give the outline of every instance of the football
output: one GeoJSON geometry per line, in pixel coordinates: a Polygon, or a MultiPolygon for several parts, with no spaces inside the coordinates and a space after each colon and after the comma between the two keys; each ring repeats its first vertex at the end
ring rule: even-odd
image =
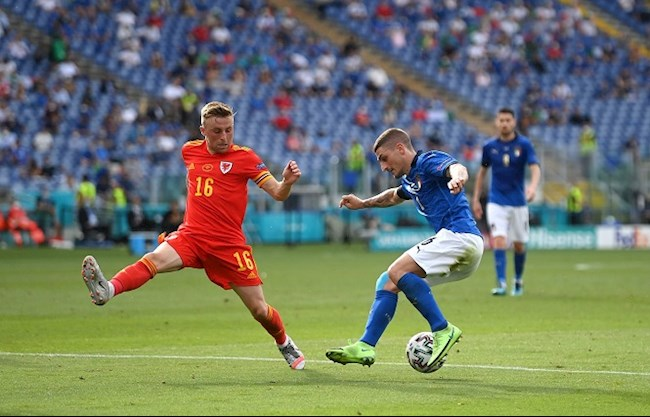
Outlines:
{"type": "Polygon", "coordinates": [[[431,366],[427,366],[427,363],[430,359],[435,341],[432,332],[421,332],[412,336],[408,343],[407,343],[405,352],[408,362],[412,368],[421,373],[431,373],[440,369],[444,364],[446,358],[431,366]]]}

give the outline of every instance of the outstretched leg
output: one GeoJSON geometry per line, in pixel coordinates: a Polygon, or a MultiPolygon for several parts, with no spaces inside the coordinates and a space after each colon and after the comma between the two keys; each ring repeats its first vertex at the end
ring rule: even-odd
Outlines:
{"type": "Polygon", "coordinates": [[[154,252],[145,254],[141,259],[118,272],[110,281],[106,280],[94,256],[86,256],[82,264],[82,277],[89,290],[92,301],[97,305],[104,305],[112,298],[121,293],[139,288],[160,272],[165,272],[177,270],[183,267],[183,261],[174,249],[165,242],[156,248],[154,252]]]}

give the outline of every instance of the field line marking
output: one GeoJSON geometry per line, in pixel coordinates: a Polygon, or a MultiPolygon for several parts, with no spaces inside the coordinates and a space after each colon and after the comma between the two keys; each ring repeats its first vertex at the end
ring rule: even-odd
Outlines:
{"type": "MultiPolygon", "coordinates": [[[[113,354],[93,354],[59,353],[17,352],[8,352],[0,351],[0,356],[48,357],[53,358],[89,358],[112,359],[136,359],[191,360],[227,360],[250,361],[284,361],[279,358],[265,358],[245,357],[223,356],[199,356],[177,355],[113,354]]],[[[445,364],[445,367],[449,367],[475,369],[485,369],[511,371],[534,372],[568,373],[579,374],[594,374],[617,375],[642,376],[650,377],[650,372],[582,370],[538,368],[511,366],[479,365],[471,365],[445,364]]],[[[407,363],[383,362],[375,365],[388,366],[407,366],[407,363]]],[[[322,360],[308,360],[309,363],[336,364],[330,361],[322,360]]]]}

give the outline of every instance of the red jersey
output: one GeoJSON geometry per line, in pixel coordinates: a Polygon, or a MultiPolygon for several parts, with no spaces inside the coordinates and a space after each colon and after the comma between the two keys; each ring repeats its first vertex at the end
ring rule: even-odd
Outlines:
{"type": "Polygon", "coordinates": [[[187,171],[187,202],[183,223],[178,230],[196,236],[230,245],[245,244],[245,238],[242,228],[248,200],[248,179],[253,181],[260,187],[273,177],[259,156],[252,149],[234,144],[227,153],[219,154],[211,154],[204,139],[186,142],[182,148],[182,155],[187,171]]]}

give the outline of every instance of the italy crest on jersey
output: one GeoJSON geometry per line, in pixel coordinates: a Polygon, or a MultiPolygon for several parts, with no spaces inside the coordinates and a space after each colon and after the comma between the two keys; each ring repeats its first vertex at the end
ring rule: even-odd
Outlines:
{"type": "Polygon", "coordinates": [[[406,184],[406,188],[409,193],[413,195],[417,195],[421,188],[421,182],[419,176],[416,176],[415,180],[413,181],[409,181],[409,180],[405,178],[404,181],[406,184]]]}

